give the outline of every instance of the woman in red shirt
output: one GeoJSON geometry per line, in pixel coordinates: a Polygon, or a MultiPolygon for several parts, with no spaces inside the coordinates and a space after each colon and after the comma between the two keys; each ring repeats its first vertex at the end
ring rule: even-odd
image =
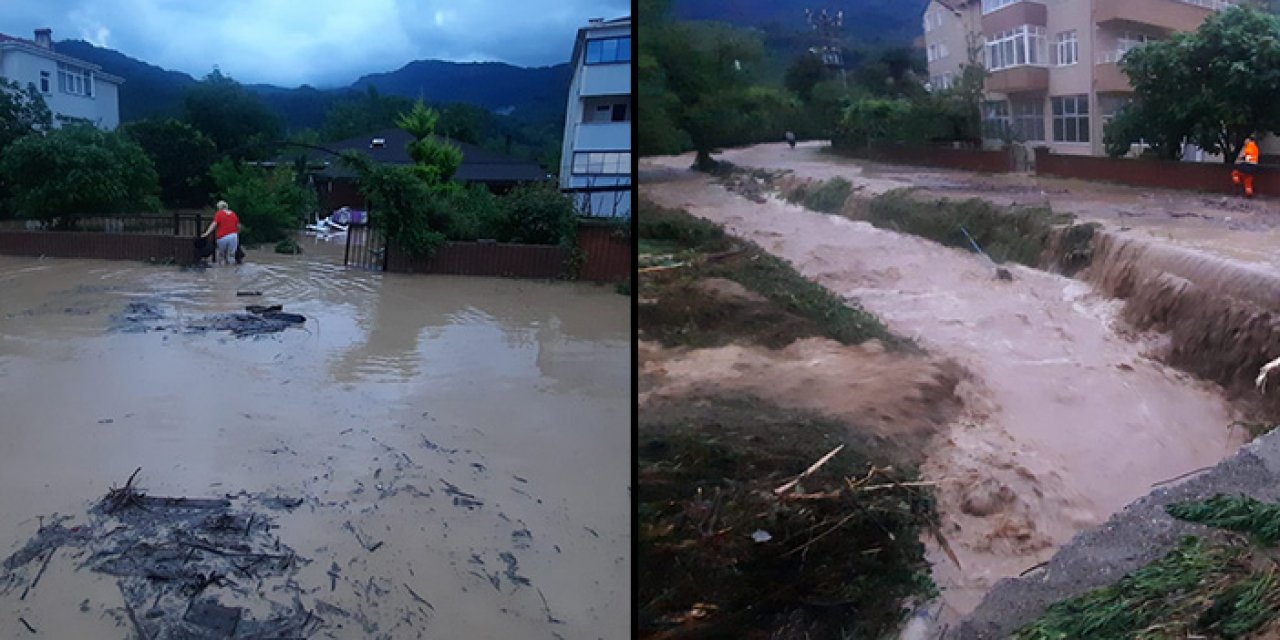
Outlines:
{"type": "Polygon", "coordinates": [[[217,206],[218,210],[215,214],[213,220],[202,237],[207,237],[216,231],[217,255],[227,265],[231,264],[231,257],[235,255],[238,245],[239,220],[237,215],[232,211],[228,209],[228,204],[224,201],[218,201],[217,206]]]}

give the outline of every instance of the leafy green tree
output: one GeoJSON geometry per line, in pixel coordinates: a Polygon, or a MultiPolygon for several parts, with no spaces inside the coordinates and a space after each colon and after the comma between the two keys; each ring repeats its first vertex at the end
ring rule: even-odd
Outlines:
{"type": "MultiPolygon", "coordinates": [[[[752,125],[747,114],[749,107],[750,66],[761,58],[764,46],[756,34],[717,23],[691,23],[672,21],[666,18],[666,5],[662,2],[646,2],[641,8],[646,18],[640,22],[638,41],[641,53],[641,84],[654,83],[649,96],[643,95],[645,117],[667,118],[675,129],[686,135],[696,152],[695,166],[705,171],[716,164],[710,155],[717,147],[737,141],[752,125]],[[645,100],[655,94],[669,96],[651,103],[645,100]]],[[[651,141],[645,147],[658,146],[651,141]]]]}
{"type": "Polygon", "coordinates": [[[0,152],[18,139],[30,133],[45,131],[52,127],[52,115],[43,98],[33,83],[24,89],[16,82],[0,78],[0,152]]]}
{"type": "Polygon", "coordinates": [[[204,206],[208,201],[213,185],[210,179],[209,171],[217,156],[217,151],[212,140],[187,123],[171,119],[148,119],[126,124],[120,130],[139,145],[151,160],[158,173],[161,199],[168,207],[187,208],[204,206]]]}
{"type": "Polygon", "coordinates": [[[104,132],[93,127],[80,125],[53,130],[43,135],[24,136],[11,144],[0,158],[0,179],[7,187],[14,208],[20,216],[48,221],[57,229],[74,229],[78,218],[87,215],[159,210],[157,173],[146,153],[131,139],[117,132],[104,132]]]}
{"type": "Polygon", "coordinates": [[[1215,13],[1207,18],[1195,32],[1180,33],[1129,52],[1120,63],[1130,80],[1146,124],[1137,130],[1145,137],[1161,141],[1163,155],[1173,155],[1173,141],[1189,140],[1208,152],[1222,155],[1226,163],[1234,162],[1248,134],[1280,131],[1280,105],[1275,98],[1280,92],[1280,19],[1251,6],[1246,5],[1215,13]]]}
{"type": "Polygon", "coordinates": [[[434,192],[414,170],[407,167],[374,163],[366,154],[350,151],[343,154],[342,160],[358,174],[361,192],[369,199],[371,221],[383,230],[390,245],[411,255],[429,255],[447,239],[440,226],[432,227],[432,221],[442,218],[441,194],[434,192]]]}
{"type": "Polygon", "coordinates": [[[439,112],[427,107],[423,101],[419,100],[414,105],[412,109],[400,115],[396,121],[397,126],[414,136],[415,140],[408,144],[408,153],[415,162],[413,169],[428,185],[439,185],[448,181],[458,169],[462,160],[462,153],[458,148],[441,140],[434,135],[440,117],[439,112]]]}
{"type": "Polygon", "coordinates": [[[230,158],[225,158],[212,165],[210,172],[219,199],[225,200],[237,214],[242,224],[242,241],[248,244],[279,241],[289,236],[290,232],[300,227],[307,214],[317,208],[316,192],[300,184],[293,169],[286,167],[266,169],[248,165],[230,158]]]}
{"type": "Polygon", "coordinates": [[[576,242],[577,212],[571,200],[552,183],[527,183],[514,189],[501,200],[504,211],[502,235],[505,241],[529,244],[555,244],[572,247],[576,242]]]}
{"type": "Polygon", "coordinates": [[[281,137],[282,127],[280,119],[264,105],[262,101],[233,79],[216,69],[186,92],[183,103],[185,120],[212,140],[220,153],[239,159],[264,159],[272,152],[272,143],[281,137]]]}
{"type": "Polygon", "coordinates": [[[475,145],[479,145],[488,131],[494,128],[493,117],[489,111],[479,106],[462,103],[453,103],[442,107],[437,125],[440,133],[454,140],[475,145]]]}
{"type": "Polygon", "coordinates": [[[368,85],[365,94],[338,101],[326,113],[324,124],[320,130],[321,138],[326,141],[337,141],[368,134],[395,126],[395,121],[399,114],[412,108],[413,103],[409,99],[398,96],[382,96],[373,85],[368,85]]]}
{"type": "Polygon", "coordinates": [[[811,53],[805,53],[798,57],[786,71],[784,79],[784,86],[807,103],[811,100],[815,86],[827,79],[829,75],[829,71],[819,57],[811,53]]]}

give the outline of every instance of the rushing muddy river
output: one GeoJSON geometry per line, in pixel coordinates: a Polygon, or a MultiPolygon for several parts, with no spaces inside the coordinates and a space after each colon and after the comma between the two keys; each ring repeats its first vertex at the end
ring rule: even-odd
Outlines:
{"type": "Polygon", "coordinates": [[[842,218],[814,213],[774,198],[754,203],[685,170],[689,158],[667,158],[643,163],[641,196],[725,225],[728,230],[793,263],[800,272],[838,294],[860,302],[896,333],[915,339],[933,355],[953,359],[975,375],[957,390],[965,404],[962,417],[929,450],[922,473],[936,484],[945,533],[959,560],[959,567],[935,548],[931,553],[936,579],[943,590],[943,620],[953,620],[973,609],[993,583],[1045,561],[1076,533],[1098,524],[1160,482],[1215,463],[1234,452],[1245,438],[1241,430],[1231,426],[1237,415],[1216,386],[1170,368],[1151,355],[1159,348],[1157,336],[1134,334],[1118,319],[1121,303],[1096,295],[1087,283],[1016,266],[1012,283],[995,278],[992,267],[971,253],[842,218]]]}
{"type": "MultiPolygon", "coordinates": [[[[475,278],[386,275],[342,268],[342,246],[304,239],[300,257],[250,251],[245,265],[199,270],[103,261],[0,257],[0,549],[8,556],[56,512],[83,521],[86,509],[141,466],[137,481],[150,495],[206,498],[246,492],[301,497],[303,506],[277,515],[279,539],[305,559],[296,584],[304,607],[322,600],[347,614],[329,616],[316,638],[618,638],[628,634],[630,601],[630,306],[627,298],[595,285],[475,278]],[[308,318],[304,324],[267,335],[237,338],[226,332],[192,330],[207,315],[240,311],[247,304],[275,305],[308,318]],[[149,331],[122,331],[119,315],[132,303],[144,304],[155,314],[149,331]]],[[[54,553],[37,588],[0,594],[0,637],[26,637],[28,623],[46,638],[111,638],[133,633],[119,614],[121,595],[111,577],[79,569],[68,552],[54,553]]]]}

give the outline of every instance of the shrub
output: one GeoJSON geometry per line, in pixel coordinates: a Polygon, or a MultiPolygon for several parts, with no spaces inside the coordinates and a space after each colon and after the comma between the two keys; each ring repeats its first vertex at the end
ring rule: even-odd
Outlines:
{"type": "Polygon", "coordinates": [[[281,254],[298,254],[302,253],[302,248],[293,237],[288,237],[276,243],[275,248],[275,252],[281,254]]]}
{"type": "Polygon", "coordinates": [[[802,195],[804,206],[813,210],[828,213],[837,213],[841,210],[852,191],[852,184],[843,178],[836,177],[820,184],[802,195]]]}
{"type": "Polygon", "coordinates": [[[532,183],[519,186],[502,199],[503,218],[502,223],[504,240],[515,243],[572,245],[576,237],[577,215],[572,200],[562,194],[553,183],[532,183]]]}
{"type": "Polygon", "coordinates": [[[49,221],[54,228],[67,229],[74,228],[77,218],[86,215],[159,210],[157,174],[151,161],[136,143],[121,134],[78,125],[51,131],[44,135],[34,134],[20,138],[6,149],[0,161],[0,183],[4,183],[11,196],[13,206],[21,216],[49,221]]]}
{"type": "Polygon", "coordinates": [[[443,209],[445,214],[443,228],[446,239],[458,241],[472,241],[482,239],[507,240],[503,237],[505,230],[504,210],[499,200],[483,185],[474,184],[467,187],[450,190],[444,196],[443,209]]]}
{"type": "Polygon", "coordinates": [[[211,166],[210,174],[218,190],[219,198],[226,201],[237,214],[242,224],[241,240],[247,244],[281,241],[302,223],[307,213],[317,206],[315,192],[298,184],[293,170],[286,167],[264,170],[225,158],[211,166]]]}

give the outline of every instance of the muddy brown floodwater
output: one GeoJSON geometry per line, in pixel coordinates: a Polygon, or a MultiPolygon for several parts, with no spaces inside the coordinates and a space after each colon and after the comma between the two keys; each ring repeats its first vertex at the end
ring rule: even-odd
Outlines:
{"type": "MultiPolygon", "coordinates": [[[[1012,283],[995,279],[989,266],[972,254],[840,217],[818,214],[773,198],[755,204],[686,170],[690,157],[642,161],[640,196],[725,225],[726,229],[793,263],[800,272],[838,294],[856,300],[898,334],[915,339],[933,355],[953,359],[974,375],[956,389],[964,403],[961,417],[929,450],[921,473],[938,484],[938,504],[946,534],[960,561],[959,569],[934,547],[929,554],[945,605],[940,622],[952,622],[975,607],[987,590],[1000,578],[1014,576],[1049,558],[1065,542],[1151,490],[1153,484],[1215,463],[1234,452],[1246,436],[1232,424],[1237,415],[1217,387],[1170,368],[1151,356],[1159,347],[1159,337],[1130,332],[1118,318],[1121,303],[1097,295],[1083,282],[1015,265],[1012,283]]],[[[860,394],[864,385],[855,374],[844,380],[847,394],[860,394]]],[[[829,383],[808,392],[832,397],[829,383]]]]}
{"type": "MultiPolygon", "coordinates": [[[[476,278],[385,275],[342,268],[342,246],[304,239],[301,257],[251,251],[245,265],[196,271],[108,261],[0,257],[0,555],[10,555],[56,512],[83,522],[88,507],[140,466],[139,482],[152,495],[202,497],[262,492],[303,498],[302,507],[276,515],[279,539],[308,560],[297,577],[305,607],[320,599],[351,614],[331,617],[316,637],[615,638],[628,634],[630,601],[630,311],[628,298],[593,285],[476,278]],[[241,310],[245,304],[279,304],[308,318],[304,326],[265,336],[237,338],[228,333],[185,332],[200,316],[241,310]],[[157,308],[171,329],[133,333],[114,330],[112,317],[134,301],[157,308]],[[262,297],[236,297],[243,290],[262,291],[262,297]]],[[[111,638],[133,633],[120,618],[121,596],[112,577],[76,569],[77,561],[61,550],[31,593],[0,595],[0,637],[28,637],[21,617],[47,638],[111,638]]]]}

